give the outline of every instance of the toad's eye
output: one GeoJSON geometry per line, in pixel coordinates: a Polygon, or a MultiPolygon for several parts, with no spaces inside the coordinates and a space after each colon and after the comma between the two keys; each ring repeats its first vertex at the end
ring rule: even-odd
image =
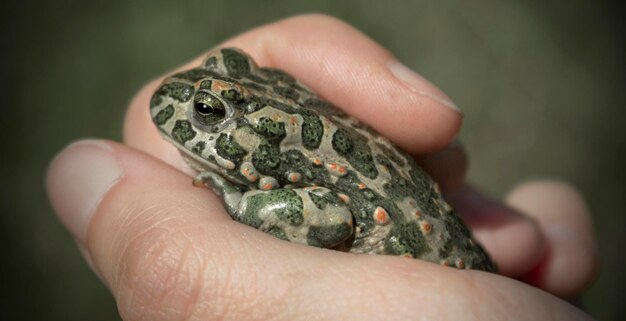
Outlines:
{"type": "Polygon", "coordinates": [[[201,122],[205,124],[213,124],[218,122],[226,117],[226,110],[223,103],[219,99],[208,93],[202,92],[198,92],[194,98],[194,110],[195,118],[201,122]]]}

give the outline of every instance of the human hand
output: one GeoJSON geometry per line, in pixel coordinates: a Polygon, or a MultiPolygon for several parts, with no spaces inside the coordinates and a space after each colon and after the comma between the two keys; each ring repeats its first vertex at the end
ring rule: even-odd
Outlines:
{"type": "MultiPolygon", "coordinates": [[[[253,56],[259,65],[277,67],[290,73],[330,101],[379,131],[413,155],[423,155],[418,160],[437,180],[498,265],[503,276],[476,271],[452,269],[417,260],[385,256],[356,255],[287,243],[231,220],[216,196],[206,189],[192,188],[189,167],[182,161],[177,150],[159,136],[148,114],[149,99],[161,80],[155,80],[143,88],[131,104],[125,121],[124,144],[101,141],[83,141],[67,147],[50,165],[47,189],[56,212],[77,240],[89,264],[111,290],[124,320],[269,319],[444,319],[588,319],[581,311],[552,295],[513,279],[523,279],[542,289],[564,297],[574,296],[590,282],[596,267],[595,241],[585,204],[577,192],[564,184],[548,182],[528,183],[509,194],[508,206],[489,199],[462,183],[467,162],[462,147],[452,142],[460,127],[461,114],[441,91],[397,62],[386,51],[350,27],[334,19],[317,15],[297,17],[258,28],[220,45],[240,47],[253,56]]],[[[199,65],[198,59],[180,69],[199,65]]]]}

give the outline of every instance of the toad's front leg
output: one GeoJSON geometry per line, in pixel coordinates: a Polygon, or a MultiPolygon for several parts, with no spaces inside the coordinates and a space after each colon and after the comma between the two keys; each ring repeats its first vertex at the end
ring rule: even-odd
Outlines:
{"type": "Polygon", "coordinates": [[[253,190],[243,193],[219,175],[205,171],[194,179],[194,185],[206,184],[222,197],[229,213],[236,220],[282,239],[297,243],[319,247],[330,248],[342,243],[352,236],[354,231],[352,214],[344,202],[333,192],[327,188],[319,187],[293,188],[280,188],[266,191],[260,190],[253,190]]]}
{"type": "Polygon", "coordinates": [[[292,242],[319,247],[331,248],[347,240],[353,233],[353,220],[351,212],[335,193],[326,188],[318,187],[309,187],[307,188],[283,188],[266,191],[256,190],[246,192],[243,196],[235,217],[236,220],[278,237],[292,242]]]}

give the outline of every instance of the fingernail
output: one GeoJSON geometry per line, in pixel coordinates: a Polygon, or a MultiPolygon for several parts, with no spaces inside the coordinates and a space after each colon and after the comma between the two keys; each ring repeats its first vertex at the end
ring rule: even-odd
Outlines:
{"type": "Polygon", "coordinates": [[[397,78],[407,85],[408,88],[414,93],[420,96],[426,97],[435,101],[442,105],[452,109],[460,113],[460,109],[453,103],[451,99],[438,89],[434,85],[424,78],[403,64],[395,60],[390,60],[387,65],[392,74],[397,78]]]}
{"type": "Polygon", "coordinates": [[[48,170],[46,185],[51,203],[60,219],[78,241],[84,244],[86,231],[95,210],[108,190],[118,182],[122,176],[123,171],[114,156],[112,148],[103,141],[93,140],[85,140],[71,144],[54,158],[48,170]]]}

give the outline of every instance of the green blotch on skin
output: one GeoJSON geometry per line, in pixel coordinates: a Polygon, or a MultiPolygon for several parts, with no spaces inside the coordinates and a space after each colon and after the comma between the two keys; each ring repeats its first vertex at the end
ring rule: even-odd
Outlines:
{"type": "Polygon", "coordinates": [[[201,82],[199,86],[200,89],[209,90],[210,90],[212,85],[212,81],[210,80],[205,80],[201,82]]]}
{"type": "Polygon", "coordinates": [[[238,164],[241,160],[247,153],[243,147],[236,142],[232,136],[223,133],[216,139],[216,149],[218,154],[222,157],[232,161],[238,164]]]}
{"type": "Polygon", "coordinates": [[[255,228],[258,228],[262,225],[263,221],[258,215],[258,214],[267,203],[265,194],[260,193],[252,196],[248,198],[246,207],[244,212],[239,216],[235,218],[242,223],[255,228]]]}
{"type": "Polygon", "coordinates": [[[262,92],[266,92],[266,88],[259,84],[258,83],[246,81],[247,82],[242,82],[243,85],[248,88],[251,88],[258,91],[262,92]]]}
{"type": "Polygon", "coordinates": [[[254,127],[254,131],[259,134],[263,136],[273,143],[279,143],[286,136],[285,125],[283,122],[276,122],[267,117],[262,117],[254,127]]]}
{"type": "Polygon", "coordinates": [[[307,244],[312,246],[321,247],[327,248],[332,247],[342,242],[351,236],[353,232],[352,228],[353,227],[346,223],[328,226],[310,226],[307,236],[307,244]]]}
{"type": "Polygon", "coordinates": [[[191,122],[184,120],[177,120],[173,129],[172,128],[171,136],[173,139],[182,144],[196,136],[196,132],[192,128],[191,122]]]}
{"type": "Polygon", "coordinates": [[[282,82],[286,84],[293,84],[297,82],[294,77],[281,70],[272,68],[259,68],[259,73],[266,77],[268,82],[274,84],[279,83],[277,82],[282,82]]]}
{"type": "Polygon", "coordinates": [[[233,89],[228,89],[230,90],[225,90],[221,92],[222,97],[227,100],[232,102],[237,103],[243,100],[242,95],[237,91],[233,89]]]}
{"type": "Polygon", "coordinates": [[[370,201],[372,201],[376,199],[377,198],[377,194],[371,189],[367,188],[360,190],[360,192],[364,197],[366,199],[370,201]]]}
{"type": "Polygon", "coordinates": [[[386,253],[397,255],[401,255],[410,254],[413,258],[417,258],[427,252],[431,250],[428,246],[420,229],[416,222],[411,222],[407,223],[402,223],[394,226],[387,237],[384,245],[386,253]]]}
{"type": "MultiPolygon", "coordinates": [[[[389,159],[385,156],[381,155],[377,155],[376,160],[381,164],[387,166],[389,174],[391,179],[383,185],[383,187],[388,195],[395,199],[403,199],[406,197],[410,197],[415,199],[420,205],[424,205],[417,195],[424,192],[419,190],[411,181],[401,176],[389,159]]],[[[427,194],[431,196],[436,197],[438,196],[427,194]]],[[[431,189],[432,193],[435,191],[431,189]]]]}
{"type": "Polygon", "coordinates": [[[375,179],[378,174],[374,161],[371,150],[367,143],[367,139],[353,130],[349,130],[344,128],[340,128],[333,134],[332,143],[333,148],[341,155],[346,158],[351,165],[358,171],[365,176],[371,179],[375,179]]]}
{"type": "Polygon", "coordinates": [[[309,98],[303,102],[303,105],[308,108],[314,110],[321,112],[326,115],[345,116],[345,115],[341,110],[329,103],[316,98],[309,98]]]}
{"type": "Polygon", "coordinates": [[[219,80],[231,83],[234,83],[238,81],[235,78],[229,77],[225,75],[216,73],[216,74],[211,77],[215,80],[219,80]]]}
{"type": "Polygon", "coordinates": [[[294,114],[307,113],[311,114],[316,115],[314,112],[306,110],[303,111],[301,108],[296,108],[292,105],[283,103],[277,100],[269,98],[262,96],[254,96],[250,98],[250,101],[258,102],[261,106],[261,109],[266,106],[271,106],[271,107],[285,112],[289,114],[294,114]]]}
{"type": "Polygon", "coordinates": [[[250,65],[248,57],[236,50],[227,48],[221,50],[223,58],[224,64],[229,74],[234,77],[239,77],[248,74],[250,71],[250,65]]]}
{"type": "Polygon", "coordinates": [[[300,114],[303,118],[303,122],[301,130],[301,134],[302,140],[304,147],[310,150],[317,149],[321,144],[324,133],[324,128],[321,120],[318,115],[313,112],[309,111],[304,111],[300,114]]]}
{"type": "Polygon", "coordinates": [[[274,92],[286,98],[291,99],[295,101],[297,101],[299,97],[299,94],[295,89],[288,87],[274,86],[276,87],[273,87],[274,92]]]}
{"type": "Polygon", "coordinates": [[[302,210],[303,212],[303,202],[299,195],[294,191],[290,189],[277,189],[268,192],[268,203],[275,207],[276,207],[275,213],[279,219],[291,225],[297,226],[302,224],[304,220],[302,210]]]}
{"type": "Polygon", "coordinates": [[[319,196],[313,193],[309,192],[309,196],[318,209],[322,210],[323,209],[326,207],[327,203],[323,196],[319,196]]]}
{"type": "Polygon", "coordinates": [[[217,68],[217,58],[214,56],[212,56],[207,58],[204,64],[204,67],[208,69],[213,69],[217,68]]]}
{"type": "Polygon", "coordinates": [[[152,109],[160,105],[163,101],[162,97],[162,93],[160,91],[156,91],[152,96],[150,102],[150,109],[152,109]]]}
{"type": "Polygon", "coordinates": [[[252,162],[254,166],[260,173],[268,175],[275,174],[281,162],[280,157],[280,150],[277,145],[263,144],[262,143],[252,155],[252,162]]]}
{"type": "Polygon", "coordinates": [[[193,152],[196,154],[201,155],[206,146],[206,144],[204,141],[200,141],[196,143],[197,144],[193,146],[192,151],[193,152]]]}
{"type": "Polygon", "coordinates": [[[298,83],[294,83],[292,84],[288,84],[289,88],[296,90],[299,93],[311,93],[311,92],[302,86],[298,83]]]}
{"type": "Polygon", "coordinates": [[[171,77],[175,78],[189,81],[194,83],[199,80],[203,78],[206,78],[214,75],[215,74],[211,71],[201,68],[196,68],[188,70],[176,74],[171,77]]]}
{"type": "Polygon", "coordinates": [[[174,108],[172,104],[171,104],[166,107],[157,113],[157,114],[154,118],[154,122],[158,125],[162,125],[166,123],[172,116],[174,112],[174,108]]]}
{"type": "Polygon", "coordinates": [[[283,230],[275,226],[271,228],[267,233],[279,239],[283,240],[288,241],[288,238],[286,234],[283,230]]]}
{"type": "Polygon", "coordinates": [[[252,113],[257,111],[266,106],[262,104],[263,103],[253,100],[252,100],[248,102],[245,108],[247,114],[248,113],[252,113]]]}
{"type": "Polygon", "coordinates": [[[412,160],[408,159],[407,160],[412,163],[410,174],[412,183],[415,187],[411,196],[415,198],[422,209],[424,214],[428,216],[439,217],[439,205],[435,202],[439,197],[438,193],[434,189],[432,179],[416,164],[412,160]]]}
{"type": "Polygon", "coordinates": [[[251,134],[252,134],[253,130],[252,127],[247,119],[242,117],[235,120],[236,128],[238,129],[245,130],[246,133],[251,134]]]}
{"type": "Polygon", "coordinates": [[[392,161],[398,165],[402,167],[405,165],[405,161],[404,161],[402,156],[398,155],[398,153],[397,152],[392,150],[385,145],[378,143],[377,145],[385,155],[386,156],[392,161]]]}
{"type": "Polygon", "coordinates": [[[351,152],[354,146],[351,139],[347,134],[345,130],[341,129],[338,129],[333,136],[332,143],[333,148],[341,155],[346,155],[351,152]]]}
{"type": "Polygon", "coordinates": [[[329,204],[333,205],[337,205],[341,202],[337,195],[331,192],[328,192],[324,194],[320,195],[318,195],[313,192],[309,192],[309,195],[311,199],[318,209],[322,210],[329,204]]]}
{"type": "Polygon", "coordinates": [[[168,96],[180,102],[186,102],[190,100],[193,95],[194,91],[193,86],[184,83],[178,82],[171,82],[162,85],[157,91],[154,95],[168,96]]]}

